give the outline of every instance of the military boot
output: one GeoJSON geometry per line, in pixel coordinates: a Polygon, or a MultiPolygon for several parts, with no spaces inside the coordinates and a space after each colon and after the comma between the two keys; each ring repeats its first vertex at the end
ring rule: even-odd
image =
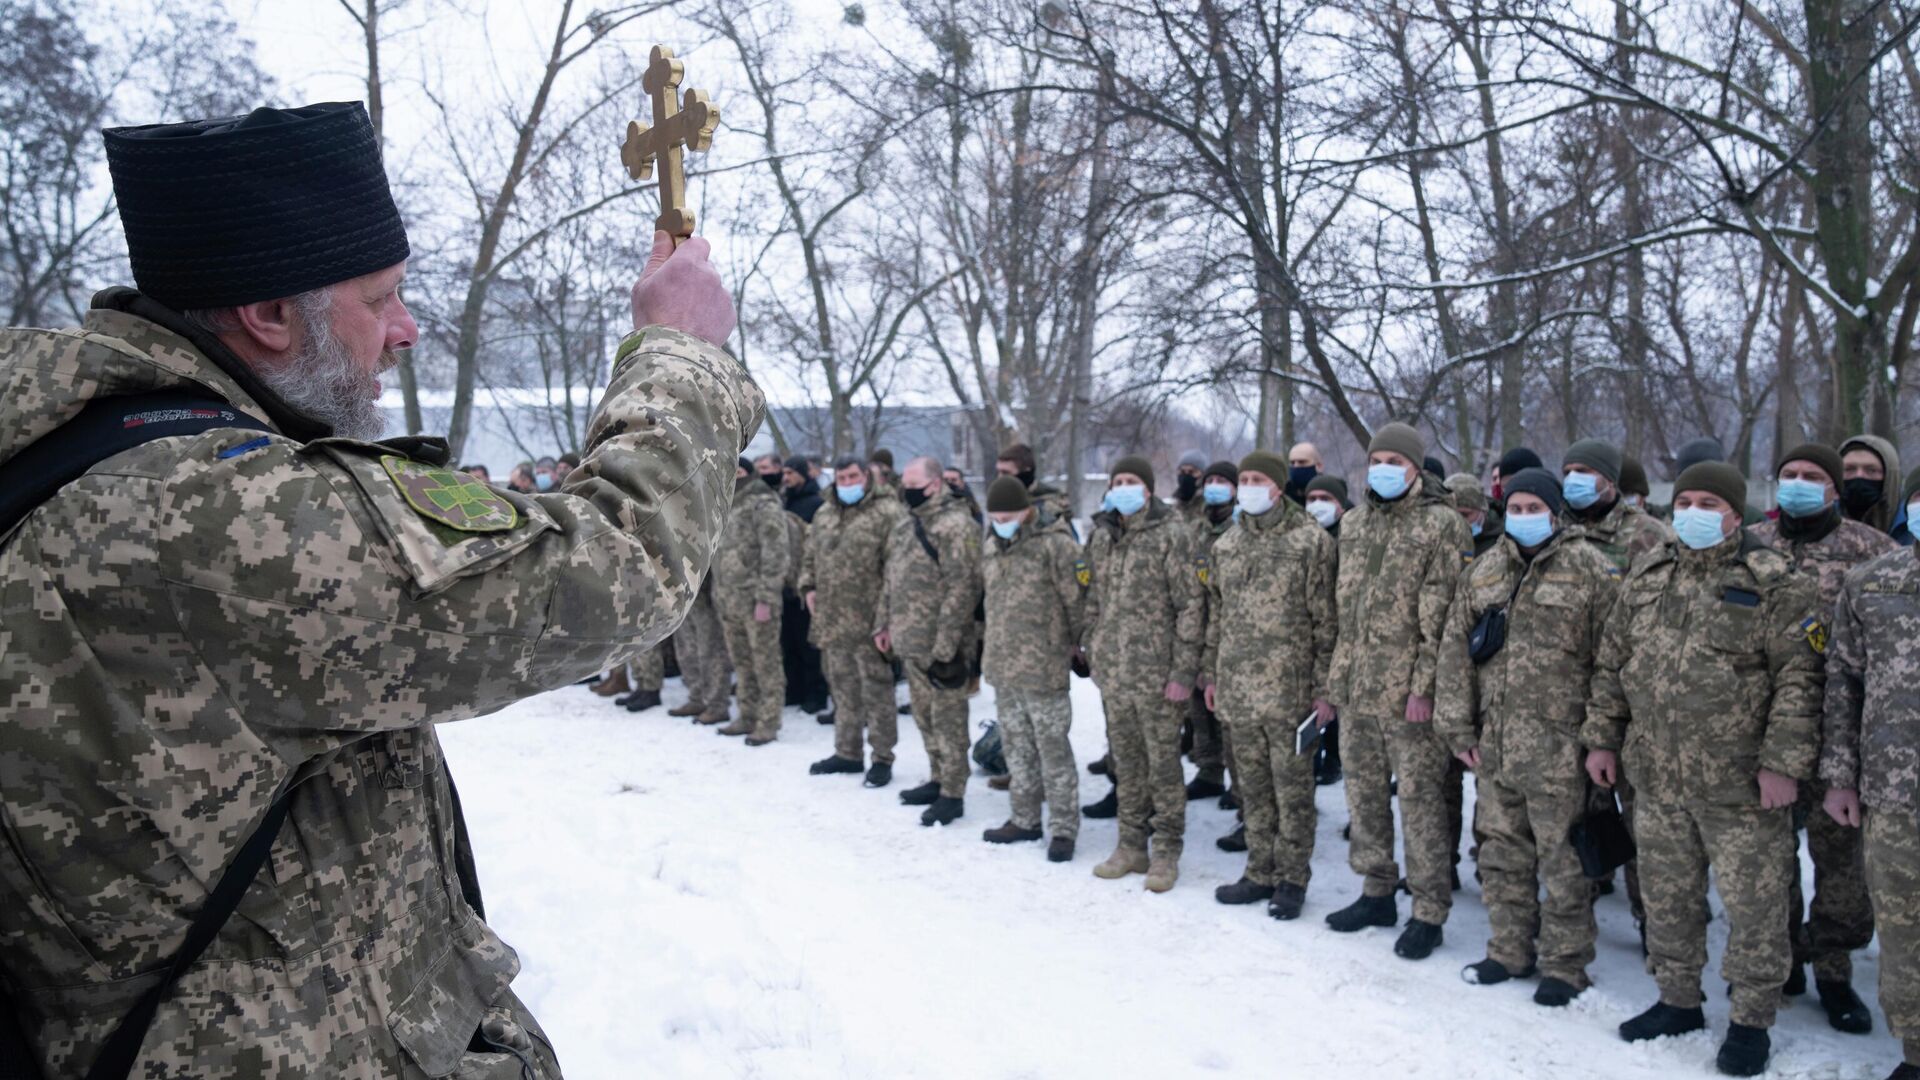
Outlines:
{"type": "Polygon", "coordinates": [[[1082,806],[1084,816],[1094,819],[1111,819],[1117,817],[1118,810],[1117,803],[1117,787],[1112,789],[1101,799],[1095,803],[1082,806]]]}
{"type": "Polygon", "coordinates": [[[1514,979],[1530,977],[1536,973],[1536,968],[1530,964],[1520,970],[1513,970],[1491,957],[1463,967],[1461,974],[1463,981],[1475,985],[1496,985],[1514,979]]]}
{"type": "Polygon", "coordinates": [[[618,701],[629,713],[639,713],[659,706],[662,702],[660,694],[657,690],[636,690],[618,701]]]}
{"type": "Polygon", "coordinates": [[[815,717],[817,723],[823,726],[832,726],[837,722],[836,714],[831,711],[818,713],[815,717]]]}
{"type": "Polygon", "coordinates": [[[1240,825],[1231,833],[1216,840],[1216,845],[1220,850],[1231,853],[1244,853],[1247,849],[1244,825],[1240,825]]]}
{"type": "Polygon", "coordinates": [[[809,768],[810,775],[824,775],[846,773],[859,773],[864,770],[861,761],[840,757],[835,755],[814,763],[809,768]]]}
{"type": "Polygon", "coordinates": [[[1533,996],[1534,1002],[1539,1005],[1552,1008],[1565,1007],[1583,992],[1584,988],[1553,976],[1547,976],[1540,981],[1533,996]]]}
{"type": "Polygon", "coordinates": [[[718,729],[718,734],[729,737],[738,737],[750,734],[754,729],[754,725],[743,718],[738,719],[727,725],[718,729]]]}
{"type": "Polygon", "coordinates": [[[706,706],[698,702],[690,701],[682,705],[674,707],[668,710],[668,715],[677,718],[699,717],[706,712],[706,706]]]}
{"type": "Polygon", "coordinates": [[[878,789],[886,787],[892,782],[892,770],[890,762],[875,761],[868,769],[863,782],[865,787],[878,789]]]}
{"type": "Polygon", "coordinates": [[[1167,851],[1156,843],[1151,853],[1145,885],[1146,890],[1158,893],[1164,893],[1171,890],[1178,880],[1179,853],[1167,851]]]}
{"type": "Polygon", "coordinates": [[[899,798],[902,805],[915,806],[930,806],[940,797],[940,786],[938,781],[930,781],[922,785],[901,792],[899,798]]]}
{"type": "Polygon", "coordinates": [[[695,718],[695,723],[706,726],[725,724],[730,716],[726,708],[717,708],[710,711],[705,712],[695,718]]]}
{"type": "Polygon", "coordinates": [[[1767,1030],[1735,1023],[1729,1025],[1728,1033],[1717,1055],[1716,1063],[1721,1073],[1728,1076],[1747,1077],[1756,1076],[1764,1072],[1770,1053],[1770,1036],[1767,1030]]]}
{"type": "Polygon", "coordinates": [[[756,731],[748,736],[745,740],[746,745],[752,747],[760,747],[771,743],[777,740],[777,733],[768,731],[756,731]]]}
{"type": "Polygon", "coordinates": [[[590,688],[594,694],[603,697],[613,697],[617,695],[627,693],[631,688],[625,667],[615,668],[610,676],[601,680],[590,688]]]}
{"type": "Polygon", "coordinates": [[[964,799],[954,797],[938,796],[922,815],[920,821],[923,826],[948,825],[964,815],[964,799]]]}
{"type": "Polygon", "coordinates": [[[1274,887],[1272,896],[1268,905],[1268,913],[1271,918],[1282,921],[1292,921],[1299,917],[1303,909],[1305,893],[1305,887],[1283,882],[1274,887]]]}
{"type": "Polygon", "coordinates": [[[1327,925],[1336,932],[1349,933],[1369,927],[1392,927],[1398,922],[1397,909],[1393,897],[1372,897],[1363,895],[1349,906],[1329,914],[1326,918],[1327,925]]]}
{"type": "Polygon", "coordinates": [[[1093,869],[1094,875],[1103,879],[1113,880],[1122,878],[1130,874],[1147,872],[1150,865],[1148,853],[1144,849],[1127,847],[1124,842],[1116,846],[1114,853],[1093,869]]]}
{"type": "Polygon", "coordinates": [[[1826,1013],[1830,1024],[1835,1030],[1850,1034],[1868,1034],[1873,1028],[1872,1013],[1846,980],[1816,980],[1816,989],[1819,1001],[1826,1013]]]}
{"type": "Polygon", "coordinates": [[[1236,882],[1219,886],[1215,890],[1216,902],[1227,905],[1238,905],[1251,904],[1272,898],[1274,891],[1273,887],[1255,882],[1248,878],[1243,877],[1236,882]]]}
{"type": "Polygon", "coordinates": [[[1417,919],[1410,919],[1394,947],[1395,954],[1408,960],[1424,960],[1445,941],[1442,926],[1417,919]]]}
{"type": "Polygon", "coordinates": [[[1010,820],[1000,826],[983,831],[983,840],[990,843],[1001,844],[1035,841],[1042,839],[1044,835],[1040,829],[1022,827],[1010,820]]]}
{"type": "Polygon", "coordinates": [[[1219,780],[1202,775],[1197,775],[1194,779],[1188,782],[1185,789],[1186,799],[1190,801],[1219,797],[1226,794],[1226,787],[1219,780]]]}
{"type": "Polygon", "coordinates": [[[1050,862],[1061,863],[1071,861],[1075,854],[1076,842],[1074,837],[1056,836],[1048,843],[1047,857],[1050,862]]]}
{"type": "Polygon", "coordinates": [[[1011,779],[1009,774],[1002,774],[989,777],[987,782],[990,789],[998,791],[1006,791],[1010,789],[1010,785],[1011,779]]]}
{"type": "Polygon", "coordinates": [[[1679,1008],[1658,1001],[1653,1007],[1618,1026],[1622,1039],[1629,1042],[1643,1041],[1661,1037],[1684,1034],[1703,1029],[1706,1025],[1701,1007],[1679,1008]]]}

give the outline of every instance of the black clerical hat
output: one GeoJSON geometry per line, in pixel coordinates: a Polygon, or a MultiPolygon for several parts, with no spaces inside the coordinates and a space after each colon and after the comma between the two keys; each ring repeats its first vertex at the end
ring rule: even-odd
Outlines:
{"type": "Polygon", "coordinates": [[[408,240],[384,173],[379,146],[367,114],[359,102],[335,102],[290,109],[259,108],[245,116],[104,130],[105,149],[136,284],[144,294],[176,310],[225,307],[285,297],[347,280],[394,265],[409,257],[408,240]]]}

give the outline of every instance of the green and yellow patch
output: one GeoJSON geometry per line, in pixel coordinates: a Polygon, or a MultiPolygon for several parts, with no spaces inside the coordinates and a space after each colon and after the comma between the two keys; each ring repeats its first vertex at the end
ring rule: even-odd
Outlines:
{"type": "Polygon", "coordinates": [[[1816,653],[1823,654],[1827,651],[1828,637],[1828,630],[1817,617],[1809,617],[1802,622],[1800,629],[1816,653]]]}
{"type": "Polygon", "coordinates": [[[519,522],[516,508],[496,491],[466,474],[413,461],[394,455],[382,455],[381,463],[409,506],[424,517],[461,532],[484,533],[512,530],[519,522]]]}

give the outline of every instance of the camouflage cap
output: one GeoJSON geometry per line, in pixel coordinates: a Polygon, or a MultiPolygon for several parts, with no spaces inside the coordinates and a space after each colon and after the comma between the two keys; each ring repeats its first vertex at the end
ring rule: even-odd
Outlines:
{"type": "Polygon", "coordinates": [[[1445,477],[1445,487],[1455,496],[1455,504],[1462,510],[1487,510],[1490,505],[1487,495],[1481,487],[1478,478],[1470,473],[1461,472],[1445,477]]]}

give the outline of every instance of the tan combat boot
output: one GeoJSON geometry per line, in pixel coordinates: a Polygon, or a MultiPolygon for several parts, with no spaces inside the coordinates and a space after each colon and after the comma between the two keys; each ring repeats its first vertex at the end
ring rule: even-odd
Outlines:
{"type": "Polygon", "coordinates": [[[711,710],[702,714],[696,718],[696,722],[701,725],[711,726],[726,723],[730,717],[727,709],[723,707],[711,710]]]}
{"type": "Polygon", "coordinates": [[[706,705],[694,701],[690,701],[682,705],[674,707],[668,710],[668,716],[679,718],[697,717],[703,715],[706,711],[706,705]]]}
{"type": "Polygon", "coordinates": [[[1178,879],[1179,853],[1163,851],[1156,846],[1149,861],[1145,886],[1147,890],[1159,893],[1167,892],[1173,888],[1178,879]]]}
{"type": "Polygon", "coordinates": [[[742,717],[724,727],[718,728],[718,733],[723,736],[734,737],[750,735],[754,729],[754,725],[742,717]]]}
{"type": "Polygon", "coordinates": [[[1130,874],[1147,872],[1149,868],[1149,857],[1145,850],[1126,847],[1123,841],[1106,860],[1093,868],[1094,875],[1103,879],[1113,880],[1121,878],[1130,874]]]}
{"type": "Polygon", "coordinates": [[[626,668],[623,664],[590,688],[597,695],[604,697],[611,697],[629,692],[632,688],[628,679],[626,668]]]}

